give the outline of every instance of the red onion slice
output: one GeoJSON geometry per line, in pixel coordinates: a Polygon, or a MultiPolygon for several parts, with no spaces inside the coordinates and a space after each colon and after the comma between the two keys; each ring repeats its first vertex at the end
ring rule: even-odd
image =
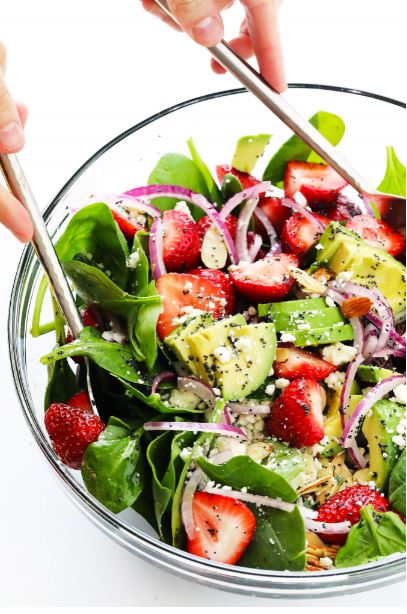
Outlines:
{"type": "MultiPolygon", "coordinates": [[[[406,349],[406,339],[401,335],[392,327],[390,331],[390,338],[397,343],[403,348],[406,349]]],[[[383,322],[377,315],[371,312],[365,317],[372,322],[380,331],[383,326],[383,322]]]]}
{"type": "Polygon", "coordinates": [[[363,455],[360,449],[357,445],[356,440],[354,440],[350,448],[348,448],[349,454],[351,459],[353,463],[357,469],[363,469],[367,464],[367,460],[363,455]]]}
{"type": "Polygon", "coordinates": [[[255,233],[254,236],[252,244],[248,249],[250,261],[253,262],[255,261],[262,246],[263,242],[262,238],[259,234],[255,233]]]}
{"type": "Polygon", "coordinates": [[[216,396],[215,396],[211,387],[203,381],[193,377],[185,376],[187,377],[178,377],[177,384],[177,388],[182,391],[191,392],[197,396],[210,407],[214,407],[216,400],[216,396]]]}
{"type": "Polygon", "coordinates": [[[217,228],[221,236],[223,237],[227,247],[231,261],[234,265],[238,263],[237,251],[233,240],[223,219],[212,204],[203,196],[181,186],[167,185],[151,185],[132,189],[126,193],[137,197],[141,197],[145,196],[151,199],[163,197],[169,197],[187,201],[201,209],[211,220],[217,228]]]}
{"type": "Polygon", "coordinates": [[[220,435],[238,438],[247,439],[247,436],[241,428],[226,424],[215,423],[185,422],[167,422],[161,421],[159,422],[146,422],[143,426],[145,431],[186,431],[195,433],[202,432],[216,433],[220,435]]]}
{"type": "Polygon", "coordinates": [[[258,196],[262,193],[272,190],[273,186],[269,181],[261,182],[249,188],[243,190],[232,197],[225,203],[220,212],[220,216],[224,221],[228,215],[239,205],[244,201],[258,196]]]}
{"type": "Polygon", "coordinates": [[[342,428],[346,427],[345,426],[345,416],[349,408],[350,393],[352,385],[355,379],[358,368],[364,361],[365,359],[362,354],[358,354],[353,361],[349,363],[346,371],[345,376],[344,384],[341,391],[340,400],[340,405],[339,407],[340,411],[342,428]]]}
{"type": "Polygon", "coordinates": [[[161,383],[162,382],[166,381],[170,381],[176,378],[176,376],[173,372],[169,371],[165,371],[160,374],[153,379],[151,390],[151,394],[155,394],[157,391],[158,387],[161,383]]]}
{"type": "MultiPolygon", "coordinates": [[[[353,330],[354,336],[354,346],[359,352],[364,354],[364,330],[360,318],[353,317],[349,320],[353,330]]],[[[339,292],[331,288],[326,292],[326,296],[332,298],[340,307],[346,298],[339,292]]]]}
{"type": "Polygon", "coordinates": [[[88,205],[98,203],[105,203],[111,208],[120,211],[120,206],[130,210],[139,211],[148,215],[153,218],[157,218],[161,217],[161,212],[158,208],[135,197],[129,194],[123,193],[125,194],[107,194],[93,195],[87,199],[85,203],[77,207],[73,207],[70,209],[74,212],[88,205]]]}
{"type": "Polygon", "coordinates": [[[228,409],[233,413],[238,414],[245,414],[260,415],[258,416],[265,415],[270,415],[270,404],[259,404],[255,405],[247,403],[236,403],[232,402],[227,405],[228,409]]]}
{"type": "Polygon", "coordinates": [[[273,226],[264,212],[260,208],[256,208],[254,212],[255,217],[260,221],[264,228],[269,238],[270,244],[270,252],[275,253],[276,246],[278,243],[278,237],[276,232],[273,226]]]}
{"type": "Polygon", "coordinates": [[[354,448],[354,442],[361,422],[364,417],[371,407],[400,384],[405,384],[406,378],[403,376],[394,375],[381,381],[372,388],[357,405],[352,415],[346,424],[341,439],[341,443],[344,448],[354,448]]]}
{"type": "Polygon", "coordinates": [[[247,236],[248,229],[251,217],[258,204],[258,197],[255,197],[248,199],[241,212],[238,218],[236,236],[236,246],[239,258],[239,262],[241,261],[252,262],[248,249],[247,236]]]}
{"type": "Polygon", "coordinates": [[[306,518],[305,517],[305,525],[307,529],[312,532],[319,533],[328,534],[332,535],[339,534],[343,535],[348,533],[351,527],[351,523],[347,521],[336,523],[332,523],[322,522],[306,518]]]}
{"type": "Polygon", "coordinates": [[[149,240],[149,251],[152,274],[154,280],[158,280],[162,275],[166,274],[166,269],[163,258],[163,227],[161,219],[155,219],[151,228],[149,240]]]}
{"type": "Polygon", "coordinates": [[[301,193],[297,192],[293,199],[289,198],[282,198],[281,203],[285,206],[292,209],[294,211],[299,213],[316,227],[321,234],[323,234],[325,230],[325,227],[320,220],[317,219],[307,208],[307,202],[305,198],[301,193]]]}

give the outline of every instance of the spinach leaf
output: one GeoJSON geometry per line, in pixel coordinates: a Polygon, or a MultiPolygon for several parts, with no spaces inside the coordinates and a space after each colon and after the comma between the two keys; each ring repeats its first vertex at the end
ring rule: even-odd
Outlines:
{"type": "Polygon", "coordinates": [[[122,383],[125,388],[128,395],[136,398],[144,404],[156,410],[160,413],[170,414],[185,413],[189,413],[193,414],[198,413],[203,413],[203,410],[196,409],[176,408],[170,407],[162,402],[159,393],[147,395],[144,394],[139,390],[133,386],[127,381],[119,376],[117,379],[122,383]]]}
{"type": "Polygon", "coordinates": [[[103,309],[109,311],[126,318],[131,310],[140,305],[147,303],[161,304],[161,301],[158,295],[142,296],[134,296],[125,292],[106,275],[99,269],[79,261],[73,261],[64,264],[64,269],[66,273],[73,282],[78,293],[85,301],[93,303],[103,309]]]}
{"type": "Polygon", "coordinates": [[[119,513],[134,503],[143,490],[144,476],[144,463],[143,456],[140,451],[140,438],[144,432],[142,426],[134,431],[129,424],[117,419],[111,418],[105,430],[100,435],[97,441],[93,442],[86,448],[81,469],[82,477],[87,488],[93,496],[114,513],[119,513]]]}
{"type": "Polygon", "coordinates": [[[66,360],[61,360],[50,365],[48,377],[48,381],[44,398],[44,409],[46,410],[52,403],[57,402],[64,403],[77,392],[77,382],[76,377],[66,360]]]}
{"type": "Polygon", "coordinates": [[[200,172],[205,181],[211,202],[220,205],[223,201],[222,196],[218,187],[208,167],[204,162],[200,156],[193,142],[192,137],[187,140],[187,145],[189,149],[193,162],[200,172]]]}
{"type": "Polygon", "coordinates": [[[297,507],[290,513],[280,510],[266,507],[258,508],[251,506],[256,518],[256,527],[253,539],[239,561],[237,565],[259,569],[300,571],[304,570],[306,562],[306,533],[303,519],[297,507]]]}
{"type": "Polygon", "coordinates": [[[76,212],[69,222],[63,234],[57,242],[55,247],[60,260],[65,263],[82,254],[99,268],[110,271],[111,280],[123,289],[126,285],[128,270],[126,263],[129,253],[127,242],[117,225],[108,206],[103,203],[97,203],[84,207],[76,212]]]}
{"type": "MultiPolygon", "coordinates": [[[[148,181],[149,186],[156,184],[163,185],[168,184],[180,186],[189,189],[210,199],[210,195],[207,188],[205,180],[196,165],[189,158],[182,154],[174,153],[168,153],[161,157],[157,164],[151,172],[148,181]]],[[[175,206],[177,199],[172,198],[160,197],[152,201],[154,205],[158,207],[163,211],[171,209],[175,206]]],[[[190,204],[191,213],[196,221],[205,214],[202,210],[190,204]]]]}
{"type": "Polygon", "coordinates": [[[358,524],[353,526],[350,531],[347,538],[346,544],[339,550],[335,560],[335,566],[339,568],[361,565],[377,559],[377,558],[399,552],[404,552],[406,548],[406,527],[402,520],[394,512],[377,513],[371,505],[365,508],[361,508],[361,518],[358,524]]]}
{"type": "MultiPolygon", "coordinates": [[[[275,185],[282,187],[285,170],[287,162],[293,160],[313,162],[323,162],[321,158],[310,149],[297,135],[294,135],[285,142],[271,159],[266,168],[263,174],[263,180],[269,180],[275,185]]],[[[309,122],[333,145],[337,145],[341,140],[345,131],[345,125],[342,119],[337,115],[324,111],[319,111],[310,118],[309,122]]]]}
{"type": "Polygon", "coordinates": [[[134,356],[129,346],[105,341],[97,330],[91,327],[85,327],[81,333],[79,338],[68,344],[57,348],[45,356],[41,358],[41,364],[48,364],[68,357],[77,356],[86,356],[98,365],[110,373],[126,381],[130,381],[136,383],[146,383],[144,377],[140,371],[139,364],[135,361],[134,356]]]}
{"type": "Polygon", "coordinates": [[[144,356],[144,361],[148,370],[152,370],[156,362],[158,355],[158,343],[156,330],[158,318],[162,310],[162,306],[161,299],[156,289],[154,281],[152,281],[146,289],[145,294],[146,297],[157,297],[157,302],[142,304],[137,311],[137,316],[133,324],[135,336],[137,340],[139,348],[144,356]]]}
{"type": "Polygon", "coordinates": [[[281,499],[288,502],[294,502],[297,498],[297,493],[282,476],[257,463],[247,456],[235,456],[227,462],[221,465],[214,465],[204,458],[198,458],[197,463],[208,477],[212,480],[231,486],[235,491],[245,487],[251,492],[255,494],[281,499]]]}
{"type": "Polygon", "coordinates": [[[406,196],[406,168],[397,157],[393,147],[390,146],[386,147],[387,157],[387,165],[384,177],[377,189],[382,192],[386,192],[395,195],[406,196]]]}
{"type": "Polygon", "coordinates": [[[154,439],[147,448],[146,457],[151,469],[152,477],[152,490],[154,505],[154,509],[158,531],[160,538],[165,540],[162,519],[165,512],[170,502],[173,492],[169,486],[164,485],[161,481],[167,464],[169,459],[168,454],[172,439],[172,432],[165,432],[154,439]]]}
{"type": "Polygon", "coordinates": [[[238,140],[232,162],[232,166],[239,171],[247,173],[251,173],[257,162],[258,158],[262,156],[270,140],[271,136],[270,134],[257,134],[259,135],[246,136],[242,137],[238,140]]]}
{"type": "Polygon", "coordinates": [[[389,501],[392,507],[403,515],[406,515],[406,452],[404,451],[393,468],[390,476],[389,485],[389,501]]]}
{"type": "Polygon", "coordinates": [[[138,296],[143,293],[149,282],[149,263],[144,246],[150,233],[140,231],[134,236],[132,249],[131,253],[138,253],[138,262],[136,268],[129,268],[128,277],[128,284],[127,288],[129,293],[138,296]]]}

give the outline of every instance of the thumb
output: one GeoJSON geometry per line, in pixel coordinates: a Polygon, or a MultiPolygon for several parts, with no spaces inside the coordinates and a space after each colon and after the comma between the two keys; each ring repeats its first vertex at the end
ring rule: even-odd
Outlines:
{"type": "Polygon", "coordinates": [[[174,16],[177,20],[184,31],[192,37],[199,44],[210,47],[220,42],[223,36],[223,22],[215,0],[169,0],[168,4],[174,16]]]}
{"type": "Polygon", "coordinates": [[[24,145],[24,135],[19,114],[17,107],[10,94],[5,83],[4,76],[4,71],[6,60],[6,53],[5,48],[0,42],[0,150],[5,153],[9,153],[17,151],[24,145]]]}

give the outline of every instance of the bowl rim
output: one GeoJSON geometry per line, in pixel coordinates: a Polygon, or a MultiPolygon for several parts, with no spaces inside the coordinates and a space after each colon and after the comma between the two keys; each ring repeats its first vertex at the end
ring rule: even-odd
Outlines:
{"type": "MultiPolygon", "coordinates": [[[[16,392],[26,421],[38,445],[65,487],[64,490],[89,518],[119,543],[146,559],[185,578],[197,580],[222,589],[274,597],[314,597],[341,594],[345,585],[348,592],[367,590],[373,586],[400,580],[403,574],[405,556],[399,553],[362,566],[319,572],[287,572],[257,569],[226,565],[200,558],[162,542],[138,529],[108,510],[80,485],[76,481],[68,470],[55,455],[37,420],[30,393],[24,382],[24,369],[20,370],[19,327],[19,308],[25,288],[19,281],[26,278],[35,258],[34,250],[31,245],[26,245],[18,265],[12,289],[9,307],[8,328],[9,355],[16,392]]],[[[47,224],[55,207],[81,175],[103,154],[130,135],[167,115],[190,106],[218,98],[247,93],[246,88],[235,88],[202,95],[180,102],[154,114],[124,131],[104,145],[82,164],[51,201],[43,214],[47,224]]],[[[404,108],[406,103],[382,95],[347,87],[300,83],[292,83],[287,86],[291,89],[317,89],[366,97],[404,108]]],[[[33,280],[39,269],[39,263],[35,262],[31,274],[33,280]]],[[[26,346],[24,345],[24,365],[26,346]]]]}

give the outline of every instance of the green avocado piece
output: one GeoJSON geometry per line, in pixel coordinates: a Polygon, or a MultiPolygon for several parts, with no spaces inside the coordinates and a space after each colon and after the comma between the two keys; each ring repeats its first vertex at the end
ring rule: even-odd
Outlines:
{"type": "Polygon", "coordinates": [[[389,303],[394,313],[395,317],[404,314],[406,303],[405,266],[386,252],[375,247],[369,245],[355,233],[345,228],[339,222],[330,222],[320,240],[322,249],[318,250],[317,259],[318,264],[324,265],[337,274],[343,271],[348,271],[352,273],[352,282],[368,288],[378,287],[389,303]]]}
{"type": "Polygon", "coordinates": [[[236,170],[247,173],[251,173],[259,158],[263,155],[264,151],[270,140],[271,134],[257,134],[259,135],[246,136],[242,137],[238,140],[232,162],[232,165],[236,170]]]}
{"type": "Polygon", "coordinates": [[[316,328],[312,330],[292,330],[288,333],[294,337],[293,343],[297,347],[314,346],[333,343],[341,341],[348,341],[353,340],[354,336],[353,330],[351,324],[345,324],[340,326],[334,325],[330,327],[320,328],[316,328]]]}
{"type": "Polygon", "coordinates": [[[194,374],[213,386],[217,386],[215,377],[216,367],[214,363],[215,355],[212,353],[218,348],[228,344],[228,336],[231,328],[246,324],[246,320],[242,314],[236,314],[236,315],[216,321],[204,328],[200,328],[188,336],[185,340],[188,345],[189,367],[194,374]]]}
{"type": "MultiPolygon", "coordinates": [[[[331,457],[341,452],[343,449],[339,442],[343,432],[340,411],[340,393],[328,389],[327,396],[328,411],[324,420],[324,432],[328,440],[320,454],[324,457],[331,457]]],[[[362,395],[358,394],[360,391],[358,386],[352,386],[349,402],[349,413],[351,415],[359,402],[363,397],[362,395]]]]}
{"type": "Polygon", "coordinates": [[[405,406],[390,400],[380,400],[372,407],[372,411],[366,417],[362,427],[362,431],[368,443],[369,451],[369,470],[375,483],[378,488],[385,489],[387,485],[392,469],[395,464],[400,453],[399,447],[394,443],[393,438],[397,433],[397,427],[402,419],[405,419],[406,411],[405,406]]]}
{"type": "Polygon", "coordinates": [[[299,449],[290,447],[284,443],[272,440],[272,446],[273,450],[267,458],[266,466],[283,477],[295,488],[295,485],[292,483],[305,468],[308,463],[299,449]]]}
{"type": "Polygon", "coordinates": [[[277,313],[273,319],[277,332],[298,330],[302,325],[306,326],[309,325],[311,331],[316,328],[327,328],[339,323],[344,323],[345,321],[339,308],[335,307],[327,307],[321,310],[318,309],[306,311],[297,311],[290,313],[277,313]]]}
{"type": "Polygon", "coordinates": [[[182,366],[187,367],[191,369],[192,361],[190,354],[190,349],[187,340],[189,336],[197,331],[210,325],[214,322],[214,319],[210,313],[202,313],[197,316],[193,316],[180,325],[165,338],[164,341],[165,345],[176,355],[182,366]]]}
{"type": "Polygon", "coordinates": [[[237,193],[243,191],[243,188],[238,178],[234,174],[228,173],[223,176],[222,180],[221,189],[221,193],[224,200],[226,201],[237,193]]]}
{"type": "Polygon", "coordinates": [[[383,380],[396,374],[396,372],[391,370],[378,367],[374,366],[362,365],[357,369],[357,376],[360,381],[370,383],[376,384],[383,380]]]}
{"type": "Polygon", "coordinates": [[[291,314],[295,312],[309,311],[326,309],[327,305],[324,298],[318,297],[320,298],[313,298],[296,300],[267,304],[269,308],[268,310],[273,318],[280,314],[291,314]]]}

